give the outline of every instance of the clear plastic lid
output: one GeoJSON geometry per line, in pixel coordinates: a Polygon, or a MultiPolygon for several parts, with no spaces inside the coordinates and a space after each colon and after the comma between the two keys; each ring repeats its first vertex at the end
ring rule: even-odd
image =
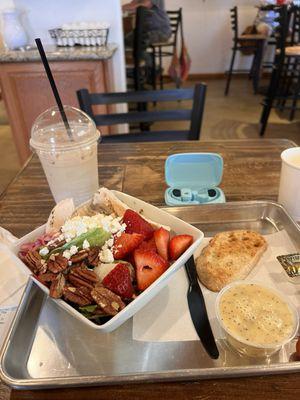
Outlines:
{"type": "Polygon", "coordinates": [[[70,150],[91,144],[98,140],[100,136],[100,132],[98,131],[94,122],[89,116],[79,109],[69,106],[64,106],[65,113],[71,130],[71,139],[68,133],[57,106],[50,108],[37,117],[32,127],[30,143],[31,147],[36,150],[56,150],[65,151],[70,150]]]}

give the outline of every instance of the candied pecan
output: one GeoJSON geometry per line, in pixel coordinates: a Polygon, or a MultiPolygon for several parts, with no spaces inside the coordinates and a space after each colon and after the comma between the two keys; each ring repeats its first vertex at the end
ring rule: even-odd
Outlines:
{"type": "Polygon", "coordinates": [[[44,283],[53,282],[53,280],[55,280],[57,276],[57,274],[49,272],[48,273],[44,273],[37,276],[37,278],[40,282],[44,283]]]}
{"type": "Polygon", "coordinates": [[[61,255],[57,255],[53,258],[55,259],[50,258],[47,263],[47,266],[50,271],[54,273],[58,273],[64,271],[68,266],[68,259],[64,257],[61,255]]]}
{"type": "Polygon", "coordinates": [[[88,250],[84,250],[86,249],[82,250],[81,250],[77,253],[73,255],[70,259],[71,262],[73,263],[77,263],[82,261],[86,259],[87,259],[88,255],[88,250]]]}
{"type": "Polygon", "coordinates": [[[95,272],[92,271],[85,268],[77,267],[78,268],[73,268],[71,269],[69,274],[68,275],[68,280],[76,287],[80,287],[84,286],[90,289],[91,290],[99,280],[99,279],[95,272]]]}
{"type": "Polygon", "coordinates": [[[98,247],[94,247],[90,249],[89,250],[88,255],[88,259],[87,259],[89,267],[90,266],[95,267],[97,266],[99,262],[99,258],[100,248],[98,247]]]}
{"type": "Polygon", "coordinates": [[[60,239],[59,237],[55,239],[50,241],[51,242],[47,243],[47,247],[49,250],[50,251],[55,249],[56,248],[63,246],[66,242],[66,240],[64,239],[60,239]]]}
{"type": "Polygon", "coordinates": [[[37,250],[32,250],[34,251],[28,251],[25,257],[24,256],[24,261],[34,274],[40,274],[45,273],[47,269],[47,265],[45,261],[42,258],[37,250]]]}
{"type": "Polygon", "coordinates": [[[85,287],[77,288],[70,286],[65,286],[63,290],[63,295],[65,299],[71,302],[80,306],[84,306],[89,305],[93,303],[93,299],[91,296],[90,291],[89,289],[85,287]]]}
{"type": "Polygon", "coordinates": [[[119,296],[114,293],[101,285],[97,285],[91,292],[91,295],[94,300],[103,310],[106,314],[111,315],[115,315],[125,307],[125,305],[119,296]]]}
{"type": "Polygon", "coordinates": [[[82,269],[86,268],[86,265],[85,260],[75,263],[72,263],[71,261],[71,269],[76,268],[82,268],[82,269]]]}
{"type": "Polygon", "coordinates": [[[63,292],[65,285],[66,281],[64,275],[61,273],[57,275],[56,279],[52,281],[50,289],[50,297],[55,298],[61,298],[63,294],[63,292]]]}

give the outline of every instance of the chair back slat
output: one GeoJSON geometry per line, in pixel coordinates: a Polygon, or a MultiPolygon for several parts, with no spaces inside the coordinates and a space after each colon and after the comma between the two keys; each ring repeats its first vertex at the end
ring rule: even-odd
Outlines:
{"type": "Polygon", "coordinates": [[[295,5],[290,8],[290,16],[291,22],[290,26],[291,30],[289,42],[289,45],[293,46],[294,45],[298,45],[300,41],[300,7],[295,5]]]}
{"type": "Polygon", "coordinates": [[[290,21],[292,16],[291,12],[286,5],[275,8],[278,13],[278,17],[275,19],[278,24],[275,29],[275,33],[276,45],[277,51],[275,57],[274,64],[278,65],[283,63],[285,55],[285,48],[287,45],[287,38],[288,40],[290,21]]]}
{"type": "Polygon", "coordinates": [[[172,135],[170,135],[170,131],[152,131],[137,133],[124,134],[118,135],[102,136],[101,143],[115,143],[116,141],[119,143],[145,142],[162,141],[176,141],[191,140],[189,131],[185,131],[181,130],[182,131],[172,131],[172,135]]]}
{"type": "Polygon", "coordinates": [[[234,36],[234,39],[237,39],[238,37],[238,12],[237,5],[230,10],[230,12],[231,24],[234,36]]]}
{"type": "Polygon", "coordinates": [[[172,34],[172,43],[173,41],[176,46],[177,40],[177,36],[182,19],[182,8],[180,8],[177,10],[167,11],[168,17],[169,17],[172,34]]]}
{"type": "Polygon", "coordinates": [[[181,110],[157,111],[142,111],[136,112],[122,113],[102,115],[98,115],[94,117],[97,126],[101,126],[121,124],[126,124],[124,123],[132,124],[144,122],[175,121],[186,121],[191,119],[191,110],[185,110],[179,109],[181,110]]]}
{"type": "Polygon", "coordinates": [[[88,94],[90,97],[90,103],[93,105],[116,104],[127,103],[158,102],[174,101],[185,100],[189,100],[193,99],[194,93],[194,89],[181,89],[179,92],[177,89],[169,90],[158,91],[156,90],[136,92],[107,93],[99,94],[88,94]]]}
{"type": "MultiPolygon", "coordinates": [[[[107,126],[125,124],[150,124],[155,122],[170,121],[190,121],[190,126],[185,135],[180,130],[180,135],[175,136],[175,131],[170,130],[167,134],[164,130],[164,134],[160,136],[158,132],[149,132],[147,139],[154,141],[177,140],[199,140],[204,108],[206,91],[206,84],[196,84],[194,88],[188,89],[181,89],[154,91],[147,91],[120,93],[107,93],[101,94],[93,93],[89,93],[87,89],[82,89],[77,91],[77,95],[80,107],[84,111],[93,119],[98,126],[107,126]],[[135,103],[145,105],[155,102],[175,102],[181,100],[192,100],[192,106],[189,108],[179,109],[146,111],[145,107],[141,108],[138,112],[98,115],[94,115],[93,106],[100,105],[106,105],[130,103],[135,103]]],[[[123,135],[111,135],[113,141],[126,141],[126,136],[130,142],[130,136],[124,134],[124,140],[120,138],[123,135]]],[[[140,134],[133,134],[133,141],[143,141],[144,133],[140,134]]]]}

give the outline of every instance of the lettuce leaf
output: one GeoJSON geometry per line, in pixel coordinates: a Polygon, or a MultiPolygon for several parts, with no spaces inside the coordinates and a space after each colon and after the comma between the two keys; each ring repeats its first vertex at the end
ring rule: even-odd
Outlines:
{"type": "Polygon", "coordinates": [[[102,247],[107,240],[111,237],[111,233],[99,227],[98,227],[91,230],[76,237],[69,242],[60,247],[54,249],[50,252],[49,252],[45,258],[47,259],[53,254],[58,253],[62,253],[66,250],[70,249],[73,246],[77,246],[80,251],[82,248],[83,243],[86,239],[89,243],[91,248],[97,246],[102,247]]]}

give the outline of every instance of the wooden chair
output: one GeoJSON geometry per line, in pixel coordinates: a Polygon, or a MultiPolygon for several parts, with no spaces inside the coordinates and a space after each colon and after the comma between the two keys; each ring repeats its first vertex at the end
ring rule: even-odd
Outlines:
{"type": "Polygon", "coordinates": [[[157,90],[132,92],[114,93],[105,93],[101,94],[89,93],[87,89],[82,89],[76,92],[81,109],[89,115],[95,122],[97,126],[108,126],[122,124],[152,123],[162,121],[189,121],[190,125],[188,130],[178,130],[146,131],[135,133],[110,135],[102,137],[102,142],[138,142],[163,141],[198,140],[200,136],[201,127],[205,101],[206,89],[206,84],[197,84],[194,88],[166,90],[161,91],[157,90]],[[123,113],[117,113],[105,115],[94,115],[93,108],[94,105],[107,105],[127,103],[140,103],[144,104],[156,102],[177,102],[180,100],[192,100],[192,107],[189,109],[157,110],[151,111],[142,111],[123,113]]]}
{"type": "Polygon", "coordinates": [[[225,96],[227,96],[229,92],[230,86],[231,81],[234,70],[234,64],[236,55],[238,51],[244,51],[253,52],[254,54],[252,66],[250,72],[250,77],[253,81],[254,92],[256,93],[258,88],[260,71],[262,61],[263,53],[263,49],[264,43],[267,38],[263,35],[255,34],[239,35],[238,30],[238,10],[236,6],[230,10],[231,18],[231,22],[233,34],[233,39],[232,56],[228,73],[226,85],[225,90],[225,96]]]}
{"type": "Polygon", "coordinates": [[[177,10],[171,11],[167,11],[168,16],[169,16],[172,33],[170,39],[166,42],[153,43],[151,46],[152,60],[152,69],[153,89],[156,90],[156,86],[157,76],[159,73],[160,83],[160,88],[162,91],[164,87],[163,82],[163,58],[168,57],[172,57],[176,51],[178,31],[182,20],[182,7],[177,10]],[[158,59],[158,65],[156,64],[158,59]]]}

